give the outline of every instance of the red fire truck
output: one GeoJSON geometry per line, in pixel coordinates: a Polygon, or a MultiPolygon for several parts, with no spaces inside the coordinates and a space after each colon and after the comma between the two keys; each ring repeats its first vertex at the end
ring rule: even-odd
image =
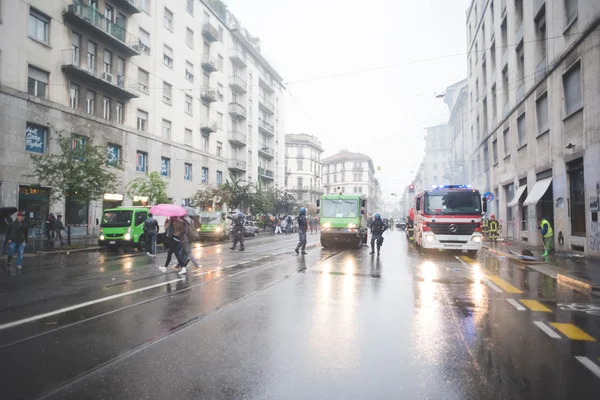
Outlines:
{"type": "Polygon", "coordinates": [[[483,240],[481,224],[482,220],[482,214],[487,211],[487,201],[483,199],[478,190],[474,189],[467,185],[444,185],[442,186],[435,186],[418,194],[415,199],[414,228],[414,240],[416,244],[424,249],[453,250],[467,251],[473,256],[481,248],[483,240]]]}

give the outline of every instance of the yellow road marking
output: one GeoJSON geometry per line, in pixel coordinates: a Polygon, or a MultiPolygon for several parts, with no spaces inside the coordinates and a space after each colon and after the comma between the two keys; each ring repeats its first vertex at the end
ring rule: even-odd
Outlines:
{"type": "Polygon", "coordinates": [[[461,256],[459,257],[470,265],[475,263],[476,262],[469,257],[467,256],[461,256]]]}
{"type": "Polygon", "coordinates": [[[553,322],[550,324],[570,339],[574,340],[597,341],[593,337],[589,335],[575,325],[566,323],[559,323],[553,322]]]}
{"type": "Polygon", "coordinates": [[[520,302],[524,304],[526,306],[533,311],[546,312],[551,312],[551,310],[538,301],[534,300],[520,300],[520,302]]]}
{"type": "Polygon", "coordinates": [[[509,293],[515,293],[519,294],[523,292],[514,286],[504,280],[498,276],[492,275],[494,276],[488,276],[488,279],[504,290],[509,293]]]}

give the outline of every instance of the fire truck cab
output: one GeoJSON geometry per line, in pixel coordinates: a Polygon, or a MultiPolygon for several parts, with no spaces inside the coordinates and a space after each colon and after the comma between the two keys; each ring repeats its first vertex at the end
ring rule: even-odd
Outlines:
{"type": "Polygon", "coordinates": [[[481,249],[483,240],[481,226],[483,213],[487,212],[487,204],[478,191],[467,185],[439,185],[429,190],[425,190],[418,194],[415,199],[414,226],[414,240],[416,244],[424,249],[453,250],[466,251],[473,255],[481,249]]]}

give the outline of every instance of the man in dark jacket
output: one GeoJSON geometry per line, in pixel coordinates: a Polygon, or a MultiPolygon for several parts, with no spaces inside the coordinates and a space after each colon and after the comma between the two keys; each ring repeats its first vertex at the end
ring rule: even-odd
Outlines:
{"type": "Polygon", "coordinates": [[[380,249],[382,245],[383,241],[383,234],[388,227],[385,221],[381,218],[380,214],[375,214],[375,217],[373,221],[370,225],[371,235],[371,250],[370,254],[375,254],[375,241],[377,241],[377,255],[381,254],[380,253],[380,249]]]}
{"type": "Polygon", "coordinates": [[[154,219],[152,213],[148,213],[148,217],[144,223],[143,229],[146,236],[147,242],[149,246],[149,250],[146,254],[151,257],[155,257],[156,253],[156,243],[157,235],[159,231],[159,225],[156,219],[154,219]]]}
{"type": "Polygon", "coordinates": [[[58,215],[54,221],[53,225],[54,235],[53,243],[56,238],[60,239],[59,240],[59,242],[62,247],[64,244],[62,236],[62,232],[65,228],[63,223],[62,220],[62,216],[58,215]]]}
{"type": "Polygon", "coordinates": [[[242,212],[238,212],[232,216],[227,216],[227,218],[232,220],[232,231],[233,241],[232,245],[231,250],[235,250],[236,246],[239,240],[240,246],[240,251],[245,251],[244,238],[244,216],[242,212]]]}
{"type": "Polygon", "coordinates": [[[299,215],[297,219],[298,223],[298,228],[299,240],[298,244],[295,249],[295,253],[299,254],[300,247],[302,249],[302,256],[307,254],[305,250],[306,249],[307,239],[306,233],[308,225],[306,214],[306,208],[302,207],[301,206],[299,215]]]}
{"type": "Polygon", "coordinates": [[[55,237],[54,236],[54,225],[56,218],[54,214],[52,213],[51,212],[45,222],[45,227],[47,239],[50,246],[53,246],[55,237]]]}
{"type": "Polygon", "coordinates": [[[16,251],[17,253],[17,269],[22,270],[22,262],[24,249],[28,234],[28,226],[24,219],[24,212],[19,212],[16,219],[9,227],[6,234],[8,239],[9,251],[7,261],[7,268],[10,268],[11,261],[16,251]]]}

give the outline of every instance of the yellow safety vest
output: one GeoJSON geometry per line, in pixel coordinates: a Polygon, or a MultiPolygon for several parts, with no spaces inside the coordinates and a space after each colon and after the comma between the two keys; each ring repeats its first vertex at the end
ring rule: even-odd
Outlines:
{"type": "Polygon", "coordinates": [[[487,227],[488,225],[489,220],[487,218],[483,218],[482,223],[483,227],[487,227]]]}
{"type": "Polygon", "coordinates": [[[550,224],[546,219],[542,219],[540,226],[543,232],[544,226],[546,223],[547,227],[547,231],[545,235],[543,237],[545,238],[553,236],[553,230],[550,224]]]}
{"type": "Polygon", "coordinates": [[[499,224],[498,221],[494,220],[490,220],[492,221],[489,221],[489,228],[491,232],[497,232],[499,228],[499,224]]]}

